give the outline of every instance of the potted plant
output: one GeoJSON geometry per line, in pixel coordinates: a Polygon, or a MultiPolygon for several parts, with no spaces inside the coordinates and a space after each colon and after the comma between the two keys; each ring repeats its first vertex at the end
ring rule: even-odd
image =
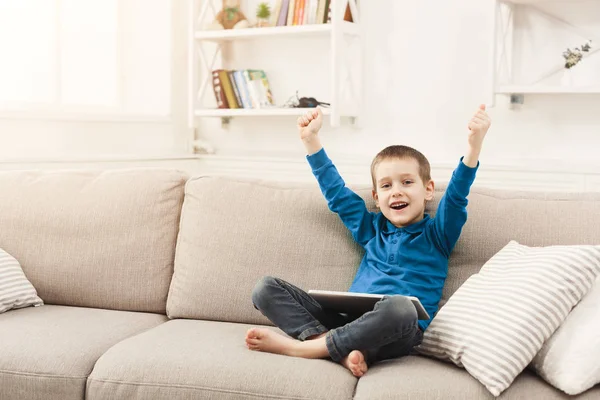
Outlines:
{"type": "Polygon", "coordinates": [[[269,25],[269,19],[271,15],[270,5],[266,2],[262,2],[258,5],[256,13],[257,21],[257,27],[268,27],[269,25]]]}
{"type": "Polygon", "coordinates": [[[581,61],[583,58],[585,53],[589,52],[591,48],[591,40],[586,43],[580,47],[576,47],[572,49],[568,48],[563,53],[563,57],[565,61],[564,68],[565,68],[562,80],[562,84],[566,86],[571,86],[576,83],[581,83],[585,82],[581,79],[583,75],[578,73],[583,71],[581,66],[575,68],[581,61]],[[575,71],[577,72],[577,79],[574,79],[575,71]]]}

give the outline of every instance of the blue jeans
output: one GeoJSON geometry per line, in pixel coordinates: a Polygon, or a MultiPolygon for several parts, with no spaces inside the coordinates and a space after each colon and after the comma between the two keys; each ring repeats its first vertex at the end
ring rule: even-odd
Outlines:
{"type": "Polygon", "coordinates": [[[325,309],[305,291],[281,279],[268,276],[261,279],[256,285],[252,294],[252,300],[255,307],[273,323],[288,335],[296,339],[303,341],[310,337],[327,332],[325,337],[327,349],[332,360],[339,362],[354,350],[361,350],[368,364],[387,359],[399,357],[410,354],[413,347],[421,343],[423,334],[417,323],[418,319],[416,309],[405,296],[386,296],[376,304],[373,310],[360,316],[352,316],[325,309]]]}

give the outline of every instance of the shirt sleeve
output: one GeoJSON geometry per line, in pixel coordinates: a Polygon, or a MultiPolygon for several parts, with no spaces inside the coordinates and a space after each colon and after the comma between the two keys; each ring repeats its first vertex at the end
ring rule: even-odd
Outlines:
{"type": "Polygon", "coordinates": [[[375,235],[375,229],[373,223],[375,214],[368,211],[365,203],[361,197],[348,188],[334,165],[327,155],[324,149],[319,150],[321,151],[307,157],[311,169],[319,184],[322,193],[327,201],[329,209],[338,215],[344,224],[350,231],[355,241],[364,247],[375,235]]]}
{"type": "Polygon", "coordinates": [[[467,218],[467,212],[466,208],[468,203],[467,197],[479,166],[479,161],[475,168],[471,168],[467,166],[462,162],[463,158],[461,157],[458,167],[454,170],[444,195],[440,201],[433,223],[433,235],[438,248],[448,257],[457,242],[467,218]]]}

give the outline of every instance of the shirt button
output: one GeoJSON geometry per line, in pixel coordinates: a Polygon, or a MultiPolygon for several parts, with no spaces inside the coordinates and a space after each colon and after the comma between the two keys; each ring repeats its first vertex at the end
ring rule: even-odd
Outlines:
{"type": "Polygon", "coordinates": [[[389,256],[389,260],[390,262],[394,261],[394,256],[392,255],[389,256]]]}
{"type": "Polygon", "coordinates": [[[392,241],[393,244],[396,244],[397,242],[396,238],[395,240],[394,238],[392,241]]]}

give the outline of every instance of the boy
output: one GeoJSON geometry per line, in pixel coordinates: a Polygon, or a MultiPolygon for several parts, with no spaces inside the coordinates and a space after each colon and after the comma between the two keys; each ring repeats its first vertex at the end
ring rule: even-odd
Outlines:
{"type": "Polygon", "coordinates": [[[424,213],[426,202],[433,199],[435,183],[431,180],[429,162],[421,153],[407,146],[389,146],[376,156],[371,167],[373,186],[372,194],[380,212],[374,213],[368,211],[363,200],[347,187],[321,145],[318,134],[322,124],[322,114],[319,108],[298,119],[299,134],[307,150],[307,159],[331,210],[337,213],[354,238],[366,251],[349,292],[385,294],[384,298],[377,302],[373,310],[357,318],[324,309],[306,292],[280,279],[265,276],[255,287],[252,296],[254,306],[290,337],[286,337],[266,328],[252,328],[246,334],[246,344],[249,349],[306,358],[330,358],[346,367],[357,377],[362,376],[373,362],[408,355],[413,347],[421,343],[424,331],[432,320],[418,321],[416,310],[406,296],[417,296],[431,317],[435,316],[447,273],[449,256],[467,219],[467,197],[479,164],[478,160],[484,138],[491,122],[482,104],[469,123],[468,152],[460,161],[439,204],[435,219],[424,213]]]}

